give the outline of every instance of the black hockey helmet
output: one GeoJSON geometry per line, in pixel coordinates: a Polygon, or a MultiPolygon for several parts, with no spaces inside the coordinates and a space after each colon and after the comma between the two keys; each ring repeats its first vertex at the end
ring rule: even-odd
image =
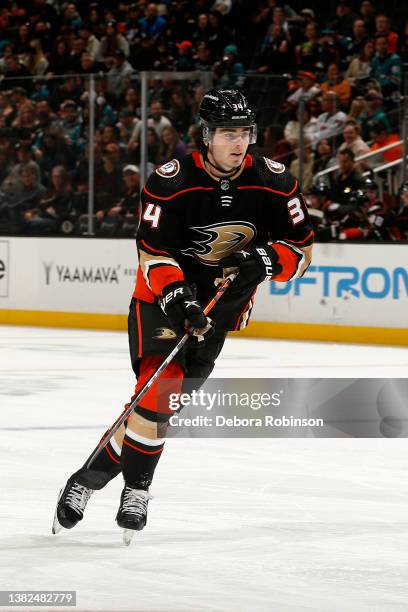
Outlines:
{"type": "Polygon", "coordinates": [[[203,128],[203,138],[210,142],[211,140],[213,131],[218,127],[246,127],[250,128],[250,133],[249,144],[253,144],[256,142],[257,130],[255,114],[249,106],[246,98],[240,90],[236,89],[212,89],[204,94],[199,110],[200,122],[203,128]]]}
{"type": "Polygon", "coordinates": [[[378,185],[372,178],[367,176],[363,178],[360,187],[360,189],[365,190],[369,189],[373,190],[378,191],[378,185]]]}

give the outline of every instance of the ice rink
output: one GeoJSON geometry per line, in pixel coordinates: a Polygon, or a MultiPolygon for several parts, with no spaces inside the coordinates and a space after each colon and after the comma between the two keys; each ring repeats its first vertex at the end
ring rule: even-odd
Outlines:
{"type": "MultiPolygon", "coordinates": [[[[406,612],[408,608],[408,447],[406,439],[292,439],[169,439],[153,483],[147,528],[135,536],[132,545],[125,549],[115,519],[122,483],[118,478],[92,497],[83,520],[75,529],[51,536],[51,523],[58,492],[69,474],[79,467],[103,433],[121,411],[133,385],[127,349],[127,336],[123,333],[0,327],[1,461],[1,487],[0,590],[77,590],[77,610],[100,610],[146,612],[406,612]]],[[[395,348],[237,339],[228,339],[213,375],[228,377],[408,377],[408,349],[395,348]]]]}

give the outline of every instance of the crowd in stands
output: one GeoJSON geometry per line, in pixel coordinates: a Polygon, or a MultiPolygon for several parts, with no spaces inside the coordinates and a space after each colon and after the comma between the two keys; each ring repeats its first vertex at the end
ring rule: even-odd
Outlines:
{"type": "MultiPolygon", "coordinates": [[[[281,75],[279,101],[272,121],[260,121],[258,142],[253,149],[286,164],[299,179],[313,215],[318,240],[407,240],[408,189],[398,168],[393,171],[393,185],[387,184],[387,175],[370,175],[375,166],[400,159],[401,101],[404,66],[408,67],[408,7],[391,19],[380,0],[340,0],[321,10],[321,3],[310,1],[311,9],[294,0],[293,7],[278,0],[195,0],[66,2],[61,0],[4,0],[0,8],[0,233],[37,234],[87,234],[90,143],[89,114],[89,74],[95,74],[94,185],[94,225],[97,236],[134,236],[138,226],[142,127],[139,72],[144,70],[178,72],[210,72],[215,85],[249,88],[273,75],[281,75]],[[376,152],[387,144],[393,146],[361,160],[361,156],[376,152]],[[336,164],[336,170],[319,175],[336,164]]],[[[148,173],[173,158],[179,159],[201,145],[201,132],[197,119],[203,87],[199,77],[182,79],[152,79],[149,83],[149,116],[147,126],[148,173]]],[[[268,105],[268,95],[263,94],[262,104],[268,105]]]]}

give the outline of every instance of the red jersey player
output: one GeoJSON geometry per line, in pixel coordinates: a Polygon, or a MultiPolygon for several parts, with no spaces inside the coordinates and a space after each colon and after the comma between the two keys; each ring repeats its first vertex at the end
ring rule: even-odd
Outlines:
{"type": "Polygon", "coordinates": [[[248,153],[248,146],[256,142],[255,116],[243,94],[235,89],[212,89],[204,95],[200,108],[204,147],[180,160],[173,160],[158,168],[149,178],[142,192],[141,222],[137,238],[139,265],[129,316],[129,342],[132,365],[137,378],[136,393],[141,389],[173,347],[188,326],[203,338],[203,342],[189,341],[140,402],[123,427],[114,436],[89,469],[81,468],[70,477],[58,500],[53,531],[72,527],[81,519],[89,497],[122,471],[125,483],[116,520],[123,529],[141,530],[146,523],[149,489],[155,469],[163,450],[168,420],[171,415],[168,398],[170,393],[188,392],[198,387],[208,378],[221,351],[228,331],[242,329],[248,322],[257,285],[266,279],[285,282],[302,275],[310,263],[313,234],[305,203],[296,180],[283,165],[269,159],[248,153]],[[201,309],[214,294],[216,281],[232,269],[238,269],[238,276],[211,312],[211,323],[201,309]]]}

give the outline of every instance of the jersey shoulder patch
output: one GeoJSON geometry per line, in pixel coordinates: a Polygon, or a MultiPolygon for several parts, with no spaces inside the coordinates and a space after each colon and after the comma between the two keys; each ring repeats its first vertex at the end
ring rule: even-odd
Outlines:
{"type": "Polygon", "coordinates": [[[180,171],[180,163],[176,158],[170,161],[157,168],[155,172],[160,176],[168,179],[176,176],[180,171]]]}
{"type": "Polygon", "coordinates": [[[298,182],[285,165],[266,157],[256,156],[254,158],[254,166],[257,176],[257,180],[263,185],[277,192],[278,195],[290,195],[298,188],[298,182]]]}
{"type": "Polygon", "coordinates": [[[171,201],[175,198],[177,193],[189,188],[192,180],[195,181],[192,177],[191,167],[192,163],[189,155],[180,160],[174,159],[164,164],[155,170],[149,177],[144,188],[143,193],[150,198],[154,197],[171,201]]]}

